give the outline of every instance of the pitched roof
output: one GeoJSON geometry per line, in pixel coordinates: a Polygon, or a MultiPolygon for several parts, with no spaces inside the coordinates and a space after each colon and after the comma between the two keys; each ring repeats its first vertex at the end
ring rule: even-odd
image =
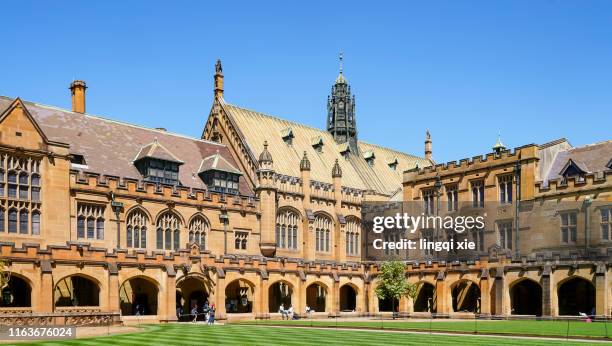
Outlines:
{"type": "Polygon", "coordinates": [[[214,153],[216,154],[207,157],[203,159],[198,170],[198,174],[204,172],[211,170],[216,170],[236,174],[241,175],[242,173],[218,152],[214,153]]]}
{"type": "Polygon", "coordinates": [[[157,137],[154,140],[154,141],[142,147],[134,159],[134,162],[140,160],[144,158],[153,158],[182,164],[185,163],[178,158],[162,145],[158,142],[157,137]]]}
{"type": "Polygon", "coordinates": [[[391,194],[401,187],[403,170],[414,168],[417,164],[422,167],[431,165],[429,160],[390,149],[360,141],[358,143],[361,152],[371,151],[378,157],[386,158],[391,157],[399,159],[396,171],[389,167],[385,160],[375,160],[371,167],[362,156],[352,154],[345,157],[341,155],[347,144],[337,144],[330,133],[324,130],[285,120],[276,117],[246,109],[221,101],[221,106],[237,128],[245,143],[250,150],[253,157],[258,157],[263,148],[264,140],[269,143],[268,150],[274,160],[274,167],[275,171],[284,175],[300,177],[300,162],[305,151],[311,163],[311,179],[325,183],[332,183],[332,168],[337,158],[342,172],[342,184],[348,187],[366,190],[373,190],[379,193],[391,194]],[[291,145],[286,144],[281,135],[286,128],[291,128],[294,136],[291,145]],[[312,146],[322,142],[322,148],[318,150],[312,146]]]}
{"type": "MultiPolygon", "coordinates": [[[[150,145],[157,139],[158,144],[153,151],[153,155],[169,156],[184,162],[179,171],[179,179],[182,185],[195,188],[205,189],[206,185],[197,175],[198,169],[203,159],[212,156],[218,151],[223,158],[233,166],[235,163],[227,147],[217,143],[189,137],[160,130],[152,129],[107,119],[87,114],[75,113],[71,111],[54,107],[24,101],[25,105],[42,130],[50,140],[69,144],[69,153],[83,155],[87,163],[85,171],[108,175],[137,179],[143,179],[134,165],[133,161],[143,149],[150,145]]],[[[246,195],[253,194],[245,180],[241,176],[239,184],[240,193],[246,195]]],[[[9,106],[14,99],[0,96],[0,112],[9,106]]]]}
{"type": "Polygon", "coordinates": [[[606,166],[612,158],[612,140],[606,141],[568,149],[557,152],[551,164],[547,174],[543,179],[544,185],[550,180],[562,178],[561,174],[569,164],[573,164],[581,170],[587,173],[601,172],[610,169],[606,166]]]}

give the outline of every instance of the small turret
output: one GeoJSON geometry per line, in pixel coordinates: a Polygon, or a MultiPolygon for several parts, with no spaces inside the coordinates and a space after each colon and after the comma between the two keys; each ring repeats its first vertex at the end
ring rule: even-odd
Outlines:
{"type": "Polygon", "coordinates": [[[497,154],[499,154],[504,151],[506,150],[506,146],[502,143],[501,138],[499,134],[496,142],[492,148],[493,152],[497,154]]]}
{"type": "Polygon", "coordinates": [[[306,151],[304,151],[303,157],[301,161],[300,162],[300,171],[308,171],[311,169],[311,165],[309,159],[308,159],[306,151]]]}
{"type": "Polygon", "coordinates": [[[336,158],[335,163],[332,169],[332,176],[333,178],[342,177],[342,171],[337,158],[336,158]]]}

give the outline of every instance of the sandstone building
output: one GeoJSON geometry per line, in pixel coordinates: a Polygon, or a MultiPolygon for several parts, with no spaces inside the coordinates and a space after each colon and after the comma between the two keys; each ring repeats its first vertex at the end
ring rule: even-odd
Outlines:
{"type": "MultiPolygon", "coordinates": [[[[200,139],[102,118],[86,113],[86,83],[78,80],[71,83],[72,111],[7,97],[0,97],[0,255],[8,262],[12,280],[0,298],[0,320],[8,324],[36,313],[39,319],[66,318],[75,323],[96,323],[106,319],[172,321],[195,305],[215,304],[219,318],[273,317],[281,303],[302,312],[309,305],[320,317],[347,312],[364,313],[389,310],[389,302],[377,300],[375,293],[377,264],[363,259],[361,209],[364,203],[418,201],[433,197],[431,189],[438,180],[440,201],[447,204],[446,196],[470,202],[475,185],[487,201],[497,201],[501,184],[513,192],[519,186],[521,202],[545,200],[610,201],[610,142],[574,149],[565,141],[521,147],[512,153],[498,146],[494,154],[450,164],[434,165],[431,136],[426,134],[424,158],[359,141],[355,100],[342,69],[335,81],[327,103],[326,129],[320,130],[226,103],[222,66],[217,62],[214,80],[214,99],[200,139]],[[519,180],[512,173],[519,162],[519,180]]],[[[559,226],[534,230],[519,226],[520,232],[507,233],[501,247],[496,223],[481,236],[479,256],[454,263],[420,253],[407,253],[407,279],[419,284],[419,298],[414,302],[402,299],[399,310],[452,315],[470,310],[486,314],[574,314],[574,309],[561,310],[555,299],[567,281],[588,292],[595,289],[594,302],[598,314],[609,314],[610,295],[606,239],[594,230],[604,228],[604,207],[593,207],[590,216],[600,218],[589,226],[588,247],[583,244],[582,210],[566,217],[567,244],[558,242],[559,226]],[[541,311],[522,310],[534,301],[511,304],[513,288],[531,289],[534,281],[541,290],[541,311]],[[595,250],[598,256],[585,257],[595,250]]],[[[512,221],[514,211],[507,207],[499,212],[512,221]]]]}

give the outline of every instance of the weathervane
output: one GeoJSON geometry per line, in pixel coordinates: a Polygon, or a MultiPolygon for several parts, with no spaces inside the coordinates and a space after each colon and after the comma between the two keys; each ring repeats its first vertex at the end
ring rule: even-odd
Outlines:
{"type": "Polygon", "coordinates": [[[340,69],[340,73],[343,73],[343,53],[341,50],[339,54],[340,69]]]}

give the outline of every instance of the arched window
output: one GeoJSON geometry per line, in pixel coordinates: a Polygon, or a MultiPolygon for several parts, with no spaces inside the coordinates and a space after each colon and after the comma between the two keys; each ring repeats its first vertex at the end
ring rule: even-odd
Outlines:
{"type": "Polygon", "coordinates": [[[4,232],[5,230],[5,210],[1,208],[0,209],[0,232],[4,232]]]}
{"type": "Polygon", "coordinates": [[[34,235],[39,235],[40,233],[40,213],[36,211],[32,214],[31,233],[34,235]]]}
{"type": "Polygon", "coordinates": [[[24,234],[28,234],[29,216],[28,210],[24,209],[20,211],[19,220],[19,233],[24,234]]]}
{"type": "Polygon", "coordinates": [[[17,233],[17,218],[18,220],[17,214],[17,210],[13,209],[10,209],[8,215],[8,232],[11,233],[17,233]]]}
{"type": "Polygon", "coordinates": [[[353,218],[347,220],[346,227],[346,254],[350,256],[355,256],[359,255],[359,241],[361,230],[361,225],[359,221],[353,218]]]}
{"type": "Polygon", "coordinates": [[[180,246],[180,221],[178,217],[174,213],[170,212],[166,212],[158,218],[157,225],[157,245],[158,249],[173,250],[178,250],[180,246]],[[162,242],[161,238],[162,233],[164,237],[162,242]]]}
{"type": "Polygon", "coordinates": [[[139,209],[136,209],[129,213],[127,218],[126,237],[127,243],[127,247],[132,248],[146,248],[146,235],[148,220],[148,218],[145,212],[139,209]]]}
{"type": "Polygon", "coordinates": [[[319,213],[318,215],[315,215],[316,244],[316,251],[321,252],[330,252],[331,246],[331,232],[333,225],[332,220],[328,217],[319,213]]]}
{"type": "Polygon", "coordinates": [[[101,240],[104,239],[104,218],[105,206],[85,203],[77,203],[77,238],[97,239],[101,240]]]}
{"type": "Polygon", "coordinates": [[[279,212],[276,219],[276,243],[278,248],[297,249],[298,245],[297,243],[298,239],[298,226],[300,222],[300,216],[292,210],[287,209],[279,212]]]}
{"type": "Polygon", "coordinates": [[[205,249],[207,233],[208,233],[210,228],[209,224],[206,219],[201,216],[195,216],[191,221],[189,227],[189,242],[191,243],[193,242],[199,245],[200,249],[205,249]]]}

